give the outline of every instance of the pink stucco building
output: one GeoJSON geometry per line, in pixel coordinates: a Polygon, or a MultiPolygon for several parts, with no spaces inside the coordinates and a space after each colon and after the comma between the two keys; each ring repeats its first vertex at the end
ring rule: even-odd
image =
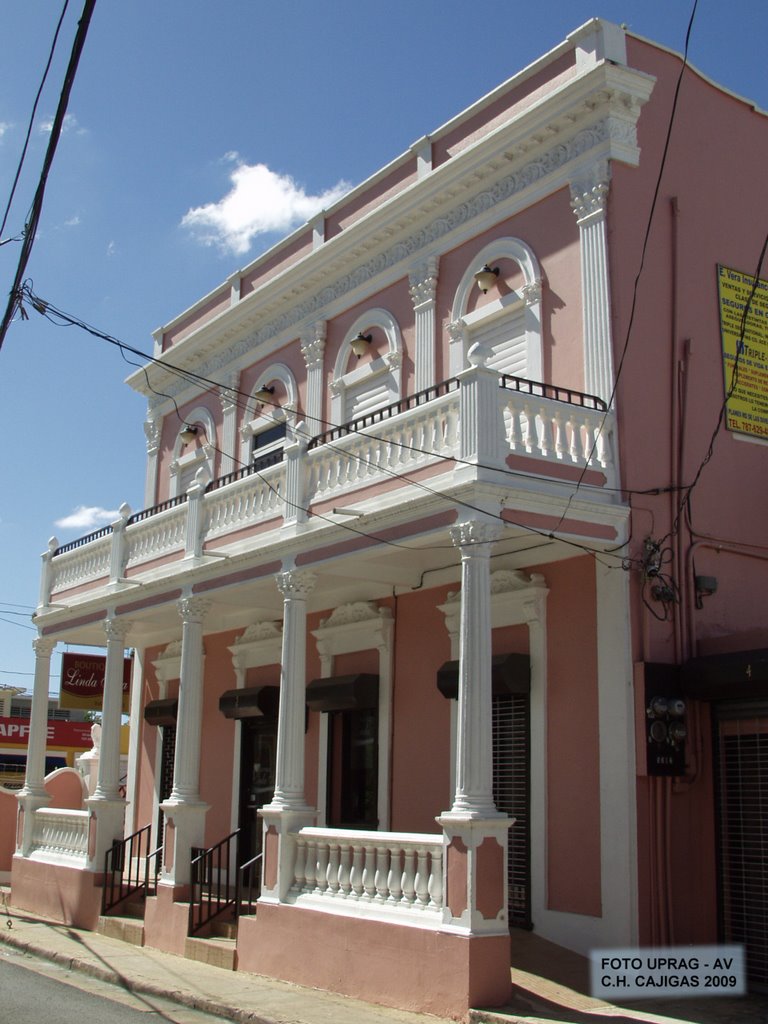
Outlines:
{"type": "MultiPolygon", "coordinates": [[[[472,1005],[500,1005],[509,997],[510,928],[528,929],[569,949],[744,940],[753,982],[768,981],[765,936],[738,898],[757,903],[767,868],[749,865],[735,816],[756,800],[748,772],[767,736],[768,632],[765,615],[765,334],[756,323],[765,292],[755,292],[737,388],[709,451],[734,374],[721,333],[721,311],[743,309],[764,239],[754,208],[768,163],[766,115],[688,68],[684,77],[641,275],[641,257],[682,63],[680,56],[597,19],[447,123],[156,333],[156,360],[128,382],[148,398],[145,511],[124,508],[111,529],[45,553],[38,616],[36,696],[43,700],[51,651],[58,642],[106,645],[108,662],[99,785],[65,841],[43,787],[44,704],[36,707],[12,873],[14,903],[96,928],[106,869],[151,858],[141,939],[149,946],[189,954],[190,897],[219,883],[222,900],[245,862],[262,855],[242,878],[261,874],[261,896],[237,920],[236,967],[387,1003],[461,1017],[472,1005]],[[125,647],[135,648],[128,797],[118,793],[120,671],[125,647]],[[115,841],[149,827],[123,854],[108,854],[115,841]],[[217,846],[203,868],[191,857],[217,846]]],[[[764,806],[751,827],[765,831],[764,806]]]]}

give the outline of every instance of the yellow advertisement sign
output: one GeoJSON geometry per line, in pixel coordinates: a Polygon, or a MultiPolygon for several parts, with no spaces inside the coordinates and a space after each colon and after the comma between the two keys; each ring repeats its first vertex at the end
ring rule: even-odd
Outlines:
{"type": "Polygon", "coordinates": [[[755,277],[723,266],[718,266],[719,299],[726,402],[726,426],[731,430],[768,439],[768,281],[759,279],[755,290],[755,277]],[[749,307],[745,322],[743,315],[748,302],[749,307]]]}

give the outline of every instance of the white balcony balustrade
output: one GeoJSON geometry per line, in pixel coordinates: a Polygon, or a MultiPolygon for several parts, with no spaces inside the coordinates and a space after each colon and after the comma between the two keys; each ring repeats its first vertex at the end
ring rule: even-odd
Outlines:
{"type": "Polygon", "coordinates": [[[434,917],[434,926],[440,924],[443,905],[443,837],[435,835],[328,829],[307,827],[294,835],[295,849],[294,877],[288,900],[300,904],[315,904],[328,911],[370,916],[372,912],[399,919],[420,915],[422,924],[428,925],[427,918],[434,917]]]}
{"type": "Polygon", "coordinates": [[[579,392],[503,375],[498,384],[486,378],[483,401],[461,401],[465,383],[453,379],[314,438],[308,445],[301,436],[291,456],[290,480],[285,461],[256,472],[250,467],[190,490],[189,494],[135,514],[124,505],[120,522],[59,548],[53,543],[45,554],[40,606],[130,579],[138,582],[161,566],[200,558],[210,541],[222,542],[273,521],[275,529],[295,528],[314,505],[336,501],[363,487],[396,488],[408,483],[408,474],[429,467],[440,467],[447,474],[457,467],[467,474],[466,460],[451,463],[464,449],[471,450],[470,463],[504,471],[508,460],[526,459],[525,474],[516,476],[516,486],[535,491],[537,478],[562,477],[563,467],[596,471],[583,481],[602,502],[615,500],[616,469],[613,448],[614,415],[600,401],[579,392]],[[473,422],[461,423],[462,410],[473,422]]]}
{"type": "Polygon", "coordinates": [[[66,809],[54,809],[43,807],[34,811],[34,820],[31,855],[38,859],[49,860],[53,862],[70,861],[75,860],[84,864],[87,856],[89,832],[89,811],[66,809]]]}

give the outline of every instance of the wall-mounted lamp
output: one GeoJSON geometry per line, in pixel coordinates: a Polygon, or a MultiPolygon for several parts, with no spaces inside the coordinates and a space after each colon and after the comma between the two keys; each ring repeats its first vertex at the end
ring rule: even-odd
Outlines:
{"type": "Polygon", "coordinates": [[[700,610],[703,606],[702,598],[711,596],[716,593],[718,585],[718,581],[716,577],[710,576],[703,576],[697,575],[695,579],[696,608],[700,610]]]}
{"type": "Polygon", "coordinates": [[[274,386],[262,385],[255,394],[255,400],[262,404],[269,402],[275,391],[274,386]]]}
{"type": "Polygon", "coordinates": [[[372,334],[364,334],[360,331],[357,336],[353,338],[350,344],[353,352],[358,359],[368,350],[368,347],[372,341],[372,334]]]}
{"type": "Polygon", "coordinates": [[[497,283],[500,272],[500,267],[492,268],[486,263],[481,269],[474,274],[474,279],[478,286],[484,294],[497,283]]]}
{"type": "Polygon", "coordinates": [[[193,424],[185,424],[179,435],[180,438],[185,445],[191,443],[197,436],[199,432],[199,428],[193,424]]]}

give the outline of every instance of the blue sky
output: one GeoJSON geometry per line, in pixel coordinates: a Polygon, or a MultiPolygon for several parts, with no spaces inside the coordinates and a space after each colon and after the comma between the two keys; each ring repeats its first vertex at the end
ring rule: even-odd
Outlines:
{"type": "MultiPolygon", "coordinates": [[[[37,293],[58,307],[147,352],[152,349],[152,333],[329,202],[341,189],[358,183],[598,14],[682,53],[693,0],[548,0],[527,6],[503,1],[485,8],[457,0],[329,0],[295,0],[289,5],[247,0],[98,0],[69,105],[69,115],[48,182],[42,218],[27,272],[37,293]]],[[[132,369],[116,349],[73,327],[56,327],[32,311],[29,320],[13,323],[0,353],[3,483],[0,497],[0,684],[31,687],[34,668],[30,615],[38,599],[40,556],[52,534],[64,543],[102,524],[122,502],[142,508],[145,464],[144,402],[122,382],[132,369]]],[[[5,0],[0,7],[0,33],[5,42],[0,70],[0,207],[4,210],[63,0],[5,0]]],[[[764,47],[768,23],[766,0],[747,0],[731,8],[710,0],[699,0],[689,54],[692,63],[711,78],[768,110],[764,47]]],[[[3,238],[21,231],[37,181],[83,0],[70,0],[58,47],[33,127],[27,159],[3,238]]],[[[0,246],[0,292],[4,309],[18,260],[18,243],[0,246]]],[[[53,656],[51,690],[56,691],[60,658],[53,656]]]]}

